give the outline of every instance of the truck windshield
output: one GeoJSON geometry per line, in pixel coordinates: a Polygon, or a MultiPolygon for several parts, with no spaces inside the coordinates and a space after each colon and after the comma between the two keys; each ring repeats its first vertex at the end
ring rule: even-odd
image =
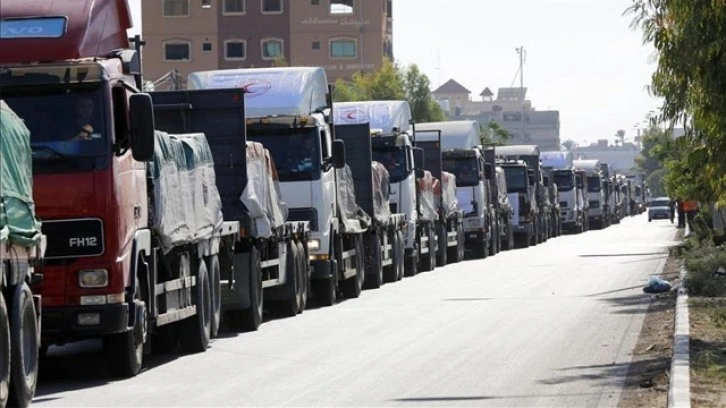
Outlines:
{"type": "Polygon", "coordinates": [[[635,189],[635,193],[639,198],[642,194],[642,188],[638,186],[636,186],[635,189]]]}
{"type": "Polygon", "coordinates": [[[588,177],[588,192],[592,193],[599,192],[601,191],[600,178],[597,176],[590,176],[592,177],[588,177]]]}
{"type": "Polygon", "coordinates": [[[257,128],[248,130],[248,140],[261,143],[268,149],[275,164],[280,181],[284,182],[295,181],[307,181],[319,179],[321,175],[321,166],[320,139],[316,128],[309,128],[295,129],[274,127],[262,129],[257,128]]]}
{"type": "Polygon", "coordinates": [[[103,166],[110,151],[107,132],[108,126],[103,88],[99,82],[91,84],[56,86],[52,85],[34,86],[10,86],[2,88],[2,97],[23,121],[31,132],[31,146],[33,150],[34,172],[38,174],[72,171],[84,171],[96,169],[103,166]]]}
{"type": "Polygon", "coordinates": [[[525,167],[513,166],[507,166],[503,168],[505,172],[507,187],[507,193],[523,192],[527,192],[528,181],[527,172],[525,167]]]}
{"type": "Polygon", "coordinates": [[[408,175],[406,163],[406,149],[395,147],[380,147],[376,147],[372,152],[372,159],[384,165],[388,171],[390,176],[390,182],[393,183],[399,182],[405,179],[408,175]]]}
{"type": "Polygon", "coordinates": [[[442,165],[443,171],[453,173],[456,177],[456,186],[458,187],[477,186],[480,180],[478,176],[479,171],[478,171],[476,158],[459,158],[455,159],[451,158],[444,159],[442,165]]]}
{"type": "Polygon", "coordinates": [[[557,185],[558,191],[563,192],[571,191],[574,187],[574,174],[570,172],[555,172],[554,175],[555,184],[557,185]]]}

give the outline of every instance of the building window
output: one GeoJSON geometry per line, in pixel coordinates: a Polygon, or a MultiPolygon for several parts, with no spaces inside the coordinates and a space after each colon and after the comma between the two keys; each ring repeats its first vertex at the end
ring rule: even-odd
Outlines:
{"type": "Polygon", "coordinates": [[[330,14],[354,14],[354,0],[330,0],[330,14]]]}
{"type": "Polygon", "coordinates": [[[277,39],[263,39],[261,43],[262,45],[262,58],[267,60],[271,60],[278,59],[284,57],[283,46],[283,40],[277,39]]]}
{"type": "Polygon", "coordinates": [[[330,58],[352,58],[356,57],[356,41],[352,39],[335,39],[330,41],[330,58]]]}
{"type": "Polygon", "coordinates": [[[320,48],[320,43],[319,41],[316,41],[312,42],[312,49],[315,50],[319,50],[320,48]]]}
{"type": "Polygon", "coordinates": [[[246,11],[245,0],[223,0],[223,14],[244,14],[246,11]]]}
{"type": "Polygon", "coordinates": [[[311,0],[311,5],[316,6],[320,4],[319,0],[311,0]]]}
{"type": "Polygon", "coordinates": [[[202,8],[206,9],[211,8],[211,0],[202,0],[202,8]]]}
{"type": "Polygon", "coordinates": [[[283,12],[282,0],[261,0],[262,4],[261,5],[261,9],[263,14],[279,14],[283,12]]]}
{"type": "Polygon", "coordinates": [[[224,44],[225,44],[225,59],[230,60],[242,60],[246,58],[246,41],[242,40],[226,40],[224,44]]]}
{"type": "Polygon", "coordinates": [[[210,42],[207,42],[203,43],[203,51],[212,51],[212,44],[210,42]]]}
{"type": "Polygon", "coordinates": [[[164,56],[165,61],[187,61],[191,60],[190,55],[191,43],[188,41],[176,41],[172,42],[168,42],[164,43],[164,56]]]}
{"type": "Polygon", "coordinates": [[[189,0],[163,0],[163,17],[189,17],[189,0]]]}

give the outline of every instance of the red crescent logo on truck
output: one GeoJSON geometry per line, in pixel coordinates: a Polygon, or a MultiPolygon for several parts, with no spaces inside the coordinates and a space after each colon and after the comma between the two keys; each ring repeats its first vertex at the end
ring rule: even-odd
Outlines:
{"type": "Polygon", "coordinates": [[[356,111],[351,111],[346,114],[346,119],[352,120],[356,120],[357,118],[357,116],[356,111]]]}
{"type": "Polygon", "coordinates": [[[245,92],[248,97],[255,97],[263,95],[267,93],[271,88],[270,82],[263,80],[254,80],[249,80],[241,85],[240,86],[245,92]]]}

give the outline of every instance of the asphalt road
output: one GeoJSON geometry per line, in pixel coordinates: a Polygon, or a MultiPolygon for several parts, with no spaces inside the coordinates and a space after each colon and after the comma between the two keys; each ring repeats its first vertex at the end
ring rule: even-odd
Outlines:
{"type": "Polygon", "coordinates": [[[39,406],[525,406],[590,407],[616,406],[649,299],[641,289],[651,274],[657,274],[665,262],[667,247],[673,243],[675,228],[667,221],[648,222],[643,214],[601,231],[560,237],[531,248],[505,252],[483,260],[451,265],[375,290],[365,291],[360,299],[345,301],[333,307],[306,310],[300,317],[268,320],[258,332],[235,335],[223,333],[204,354],[151,357],[144,371],[133,379],[115,380],[108,378],[98,344],[92,342],[63,348],[52,348],[47,359],[42,361],[40,384],[33,404],[39,406]]]}

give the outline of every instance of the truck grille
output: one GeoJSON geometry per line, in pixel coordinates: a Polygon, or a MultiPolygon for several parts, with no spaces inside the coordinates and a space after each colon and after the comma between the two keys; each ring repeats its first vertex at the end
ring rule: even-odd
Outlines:
{"type": "Polygon", "coordinates": [[[595,209],[600,208],[600,202],[595,200],[591,200],[593,201],[589,201],[589,207],[595,209]]]}
{"type": "Polygon", "coordinates": [[[45,258],[49,259],[60,258],[71,258],[97,256],[102,255],[105,250],[104,244],[103,223],[100,219],[75,219],[76,220],[43,221],[42,228],[43,233],[47,236],[47,246],[45,254],[45,258]]]}
{"type": "Polygon", "coordinates": [[[318,231],[318,219],[317,212],[315,208],[296,208],[292,209],[289,209],[288,220],[291,221],[309,221],[309,227],[311,231],[318,231]]]}

